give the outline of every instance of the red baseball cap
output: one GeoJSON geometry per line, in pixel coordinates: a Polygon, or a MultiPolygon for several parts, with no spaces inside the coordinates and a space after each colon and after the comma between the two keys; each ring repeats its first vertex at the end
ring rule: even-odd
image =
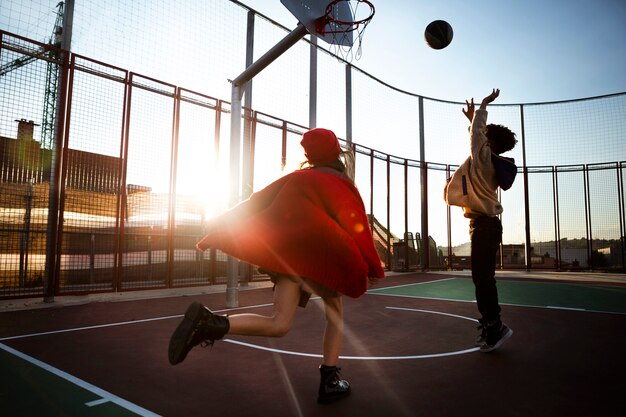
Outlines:
{"type": "Polygon", "coordinates": [[[304,133],[301,142],[305,152],[305,156],[311,165],[323,165],[335,161],[339,156],[341,149],[336,135],[331,130],[320,128],[314,128],[304,133]]]}

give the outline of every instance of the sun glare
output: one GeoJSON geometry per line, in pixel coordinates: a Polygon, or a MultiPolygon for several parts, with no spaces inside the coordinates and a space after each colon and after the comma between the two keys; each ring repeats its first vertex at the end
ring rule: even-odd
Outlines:
{"type": "Polygon", "coordinates": [[[224,211],[228,206],[230,177],[228,171],[228,149],[220,149],[220,154],[216,157],[212,140],[208,140],[206,133],[191,128],[185,129],[181,128],[179,139],[178,160],[176,171],[176,193],[178,202],[177,209],[177,218],[180,210],[188,210],[200,214],[203,219],[208,219],[224,211]]]}

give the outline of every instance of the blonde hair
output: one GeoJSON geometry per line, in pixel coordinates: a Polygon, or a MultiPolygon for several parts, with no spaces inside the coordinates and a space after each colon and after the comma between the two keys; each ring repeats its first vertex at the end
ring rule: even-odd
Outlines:
{"type": "Polygon", "coordinates": [[[347,144],[345,148],[342,147],[340,154],[336,160],[326,164],[320,165],[311,164],[308,160],[301,163],[299,169],[308,169],[316,167],[325,166],[333,168],[343,173],[353,184],[355,181],[355,158],[353,145],[347,144]]]}
{"type": "Polygon", "coordinates": [[[342,149],[341,153],[340,153],[339,157],[342,161],[345,167],[344,173],[354,184],[355,180],[355,153],[354,148],[352,144],[348,143],[346,149],[342,149]]]}

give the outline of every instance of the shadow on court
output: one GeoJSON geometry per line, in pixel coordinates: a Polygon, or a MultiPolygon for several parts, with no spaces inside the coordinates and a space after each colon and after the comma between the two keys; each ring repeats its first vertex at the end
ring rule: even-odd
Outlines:
{"type": "MultiPolygon", "coordinates": [[[[353,386],[352,396],[331,405],[317,405],[316,399],[324,318],[320,300],[312,299],[306,309],[299,309],[291,332],[285,338],[229,337],[208,348],[195,347],[183,363],[173,367],[167,361],[167,345],[171,334],[190,301],[199,301],[216,311],[226,312],[224,293],[119,302],[101,302],[77,306],[0,313],[0,335],[0,416],[114,416],[139,415],[188,416],[480,416],[626,416],[625,388],[626,314],[619,307],[626,308],[626,286],[553,283],[544,286],[538,281],[500,278],[503,298],[503,318],[515,332],[510,341],[499,350],[485,355],[472,346],[476,336],[476,309],[471,296],[471,281],[466,277],[416,273],[391,276],[359,300],[345,299],[346,335],[341,363],[342,374],[353,386]],[[603,311],[601,300],[606,299],[609,307],[603,311]]],[[[262,288],[239,292],[240,307],[228,313],[247,312],[265,314],[271,313],[272,288],[262,288]]]]}

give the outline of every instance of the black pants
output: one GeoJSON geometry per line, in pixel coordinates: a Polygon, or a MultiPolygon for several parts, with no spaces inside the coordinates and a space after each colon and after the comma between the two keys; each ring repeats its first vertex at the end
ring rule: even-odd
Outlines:
{"type": "Polygon", "coordinates": [[[471,261],[473,282],[475,286],[475,292],[478,310],[482,316],[482,320],[489,322],[500,322],[500,307],[499,303],[495,277],[496,254],[502,239],[502,225],[500,219],[496,217],[487,217],[485,216],[470,220],[471,261]]]}

